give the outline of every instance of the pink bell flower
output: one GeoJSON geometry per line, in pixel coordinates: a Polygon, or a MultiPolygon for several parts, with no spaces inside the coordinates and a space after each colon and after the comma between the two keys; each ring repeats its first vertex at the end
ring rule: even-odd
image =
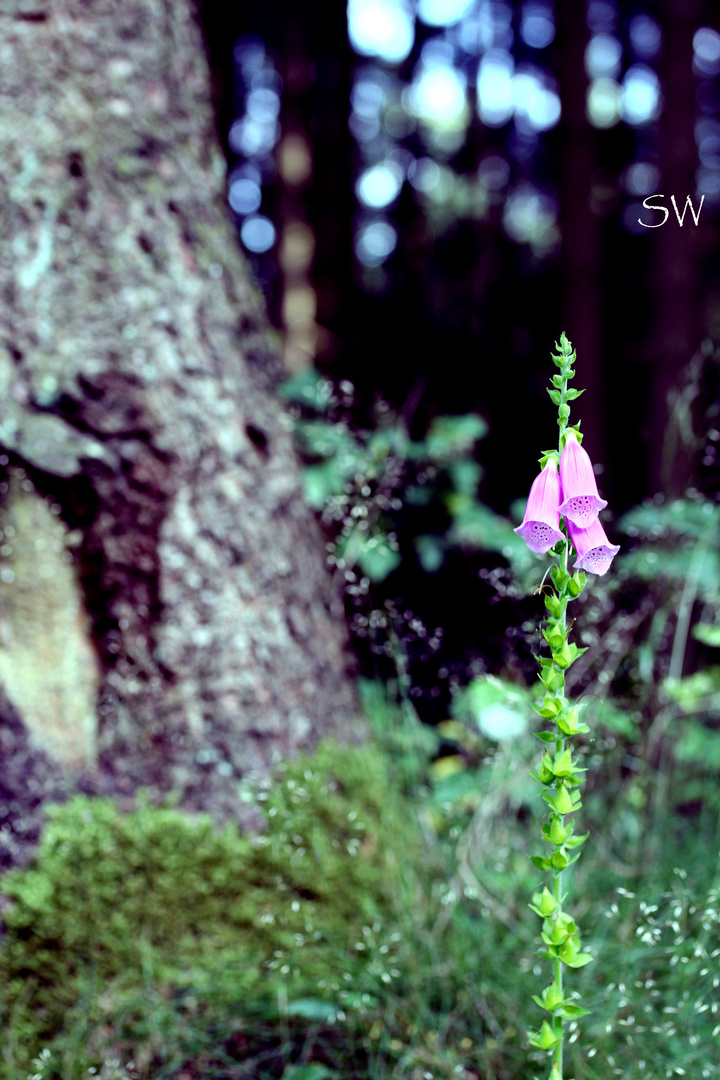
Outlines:
{"type": "Polygon", "coordinates": [[[567,525],[570,538],[576,552],[576,560],[574,566],[576,570],[582,570],[602,576],[607,572],[615,555],[620,551],[619,546],[610,544],[600,521],[597,517],[585,528],[579,528],[571,519],[567,519],[567,525]]]}
{"type": "Polygon", "coordinates": [[[568,520],[583,529],[587,529],[597,518],[598,512],[607,505],[607,501],[600,499],[593,469],[589,456],[578,441],[575,432],[571,430],[567,434],[565,445],[560,458],[560,476],[563,500],[559,511],[568,520]]]}
{"type": "Polygon", "coordinates": [[[529,495],[522,525],[514,530],[525,542],[531,551],[537,554],[543,554],[564,538],[559,526],[560,522],[560,480],[555,462],[551,457],[533,483],[529,495]]]}

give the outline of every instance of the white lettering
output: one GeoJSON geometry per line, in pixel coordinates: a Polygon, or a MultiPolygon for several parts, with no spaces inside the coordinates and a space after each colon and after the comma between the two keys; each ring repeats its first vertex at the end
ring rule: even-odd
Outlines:
{"type": "Polygon", "coordinates": [[[640,225],[647,228],[653,228],[660,227],[665,224],[669,216],[669,210],[664,206],[651,203],[649,199],[664,199],[663,193],[649,196],[643,200],[643,207],[646,209],[663,211],[664,217],[662,221],[655,224],[650,224],[646,223],[639,218],[637,220],[640,225]]]}
{"type": "Polygon", "coordinates": [[[689,206],[691,215],[696,226],[699,224],[699,219],[705,196],[703,193],[700,200],[700,204],[696,215],[691,198],[688,194],[686,201],[681,215],[678,209],[676,202],[675,197],[671,195],[671,200],[680,227],[682,227],[684,222],[684,218],[689,206]]]}

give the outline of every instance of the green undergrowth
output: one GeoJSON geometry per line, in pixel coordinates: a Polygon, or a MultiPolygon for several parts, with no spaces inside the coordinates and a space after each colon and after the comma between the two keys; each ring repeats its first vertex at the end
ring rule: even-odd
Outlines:
{"type": "MultiPolygon", "coordinates": [[[[399,812],[382,755],[371,747],[341,747],[326,742],[313,756],[285,766],[273,785],[254,794],[265,816],[266,831],[250,839],[231,825],[219,833],[207,817],[190,818],[177,809],[144,804],[125,814],[108,799],[80,797],[52,808],[33,866],[4,876],[1,889],[9,902],[3,916],[5,932],[0,949],[4,1078],[24,1076],[41,1047],[50,1042],[57,1075],[67,1080],[85,1073],[76,1069],[95,1063],[92,1048],[100,1040],[127,1050],[128,1039],[143,1047],[142,1075],[171,1076],[162,1059],[184,1057],[202,1048],[180,1045],[173,1032],[184,1015],[210,1010],[219,1022],[233,1013],[296,1016],[332,1023],[343,1010],[373,1004],[378,988],[400,975],[391,959],[397,948],[396,913],[403,907],[404,871],[396,862],[401,851],[405,867],[417,859],[418,839],[407,814],[399,812]]],[[[56,1076],[46,1061],[43,1076],[56,1076]]],[[[220,1042],[233,1035],[231,1024],[220,1042]]]]}
{"type": "MultiPolygon", "coordinates": [[[[536,984],[535,923],[527,904],[539,881],[526,855],[538,808],[526,798],[528,765],[535,750],[525,732],[502,742],[473,769],[472,791],[432,761],[432,747],[413,713],[365,686],[363,698],[378,735],[362,748],[323,743],[315,754],[283,766],[272,784],[253,793],[266,828],[252,839],[231,826],[218,832],[209,819],[144,802],[125,814],[109,800],[79,797],[52,810],[33,866],[2,878],[4,936],[0,940],[0,1080],[85,1080],[92,1075],[108,1080],[531,1080],[545,1071],[541,1054],[528,1057],[524,1030],[539,1021],[527,988],[536,984]]],[[[590,1080],[711,1076],[720,1022],[717,988],[720,935],[719,829],[716,814],[686,820],[667,799],[660,810],[629,782],[588,796],[593,846],[570,880],[595,961],[580,972],[577,984],[592,1011],[568,1038],[568,1074],[590,1080]]]]}

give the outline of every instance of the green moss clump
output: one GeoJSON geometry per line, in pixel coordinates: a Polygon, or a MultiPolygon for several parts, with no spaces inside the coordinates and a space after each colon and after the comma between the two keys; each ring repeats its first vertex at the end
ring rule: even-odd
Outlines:
{"type": "Polygon", "coordinates": [[[52,806],[33,866],[5,875],[1,889],[11,902],[4,914],[5,933],[0,946],[0,1016],[6,1031],[6,1077],[22,1075],[43,1045],[54,1038],[81,1003],[89,1020],[100,1021],[107,987],[115,982],[132,994],[151,983],[176,988],[212,985],[218,970],[233,970],[231,995],[277,996],[278,988],[311,986],[315,995],[339,991],[339,972],[348,971],[353,984],[372,960],[364,960],[363,934],[395,911],[393,851],[408,851],[414,842],[403,815],[391,811],[393,797],[382,755],[372,747],[341,747],[328,741],[312,755],[284,766],[272,786],[255,794],[267,822],[266,832],[254,837],[243,836],[234,825],[217,832],[208,816],[191,818],[177,809],[141,803],[135,811],[123,814],[111,800],[78,796],[63,805],[52,806]]]}

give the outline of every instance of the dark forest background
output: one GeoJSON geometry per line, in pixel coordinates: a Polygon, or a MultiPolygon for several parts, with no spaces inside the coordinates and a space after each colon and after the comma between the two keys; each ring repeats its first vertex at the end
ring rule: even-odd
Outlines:
{"type": "Polygon", "coordinates": [[[524,492],[532,473],[528,463],[553,438],[545,391],[550,346],[564,328],[578,351],[578,383],[588,389],[577,409],[592,456],[604,466],[600,484],[617,513],[658,492],[675,495],[697,480],[690,454],[667,451],[668,395],[681,388],[692,357],[718,330],[718,208],[720,204],[720,43],[716,5],[697,0],[644,3],[461,2],[407,4],[357,1],[348,8],[331,0],[299,6],[277,0],[230,5],[205,0],[201,11],[213,65],[221,128],[233,180],[258,180],[262,202],[235,200],[237,220],[277,326],[287,334],[290,369],[313,363],[334,379],[351,379],[360,395],[381,394],[398,409],[408,408],[418,433],[436,413],[476,410],[489,421],[482,497],[501,513],[524,492]],[[386,205],[364,205],[356,187],[366,169],[390,164],[386,205]],[[259,253],[246,220],[259,211],[274,227],[275,242],[259,253]],[[642,208],[642,199],[663,192],[670,215],[662,228],[642,228],[636,220],[657,223],[662,215],[642,208]],[[681,228],[669,202],[673,194],[679,208],[705,197],[697,226],[687,211],[681,228]],[[367,228],[389,223],[392,250],[383,257],[383,231],[369,232],[379,249],[366,253],[367,228]]]}
{"type": "MultiPolygon", "coordinates": [[[[345,569],[346,600],[362,671],[393,679],[400,651],[419,715],[434,724],[446,716],[455,692],[476,674],[506,670],[531,676],[535,624],[528,577],[520,587],[507,516],[517,525],[539,453],[555,442],[555,418],[546,394],[552,346],[564,329],[577,350],[577,385],[587,390],[574,406],[598,475],[610,537],[626,551],[639,543],[621,517],[648,499],[667,502],[661,530],[686,513],[670,501],[681,496],[717,499],[718,385],[715,346],[720,330],[718,231],[720,188],[720,31],[714,4],[676,0],[648,3],[451,0],[319,2],[301,8],[278,0],[230,6],[206,0],[200,8],[211,60],[221,138],[228,157],[228,200],[241,240],[282,338],[288,377],[317,370],[335,386],[335,413],[344,431],[377,429],[380,398],[410,440],[424,440],[438,417],[476,413],[488,426],[464,451],[476,464],[446,465],[439,497],[413,507],[413,492],[436,471],[437,461],[395,481],[398,510],[393,516],[375,495],[385,477],[371,481],[362,514],[376,515],[400,554],[384,566],[345,569]],[[654,194],[668,214],[642,206],[654,194]],[[375,655],[367,656],[376,623],[375,655]]],[[[363,500],[356,489],[346,498],[346,516],[363,500]]],[[[341,517],[318,496],[325,520],[341,517]]],[[[671,660],[658,645],[660,676],[671,660]]],[[[693,670],[693,648],[687,647],[683,670],[693,670]]]]}

